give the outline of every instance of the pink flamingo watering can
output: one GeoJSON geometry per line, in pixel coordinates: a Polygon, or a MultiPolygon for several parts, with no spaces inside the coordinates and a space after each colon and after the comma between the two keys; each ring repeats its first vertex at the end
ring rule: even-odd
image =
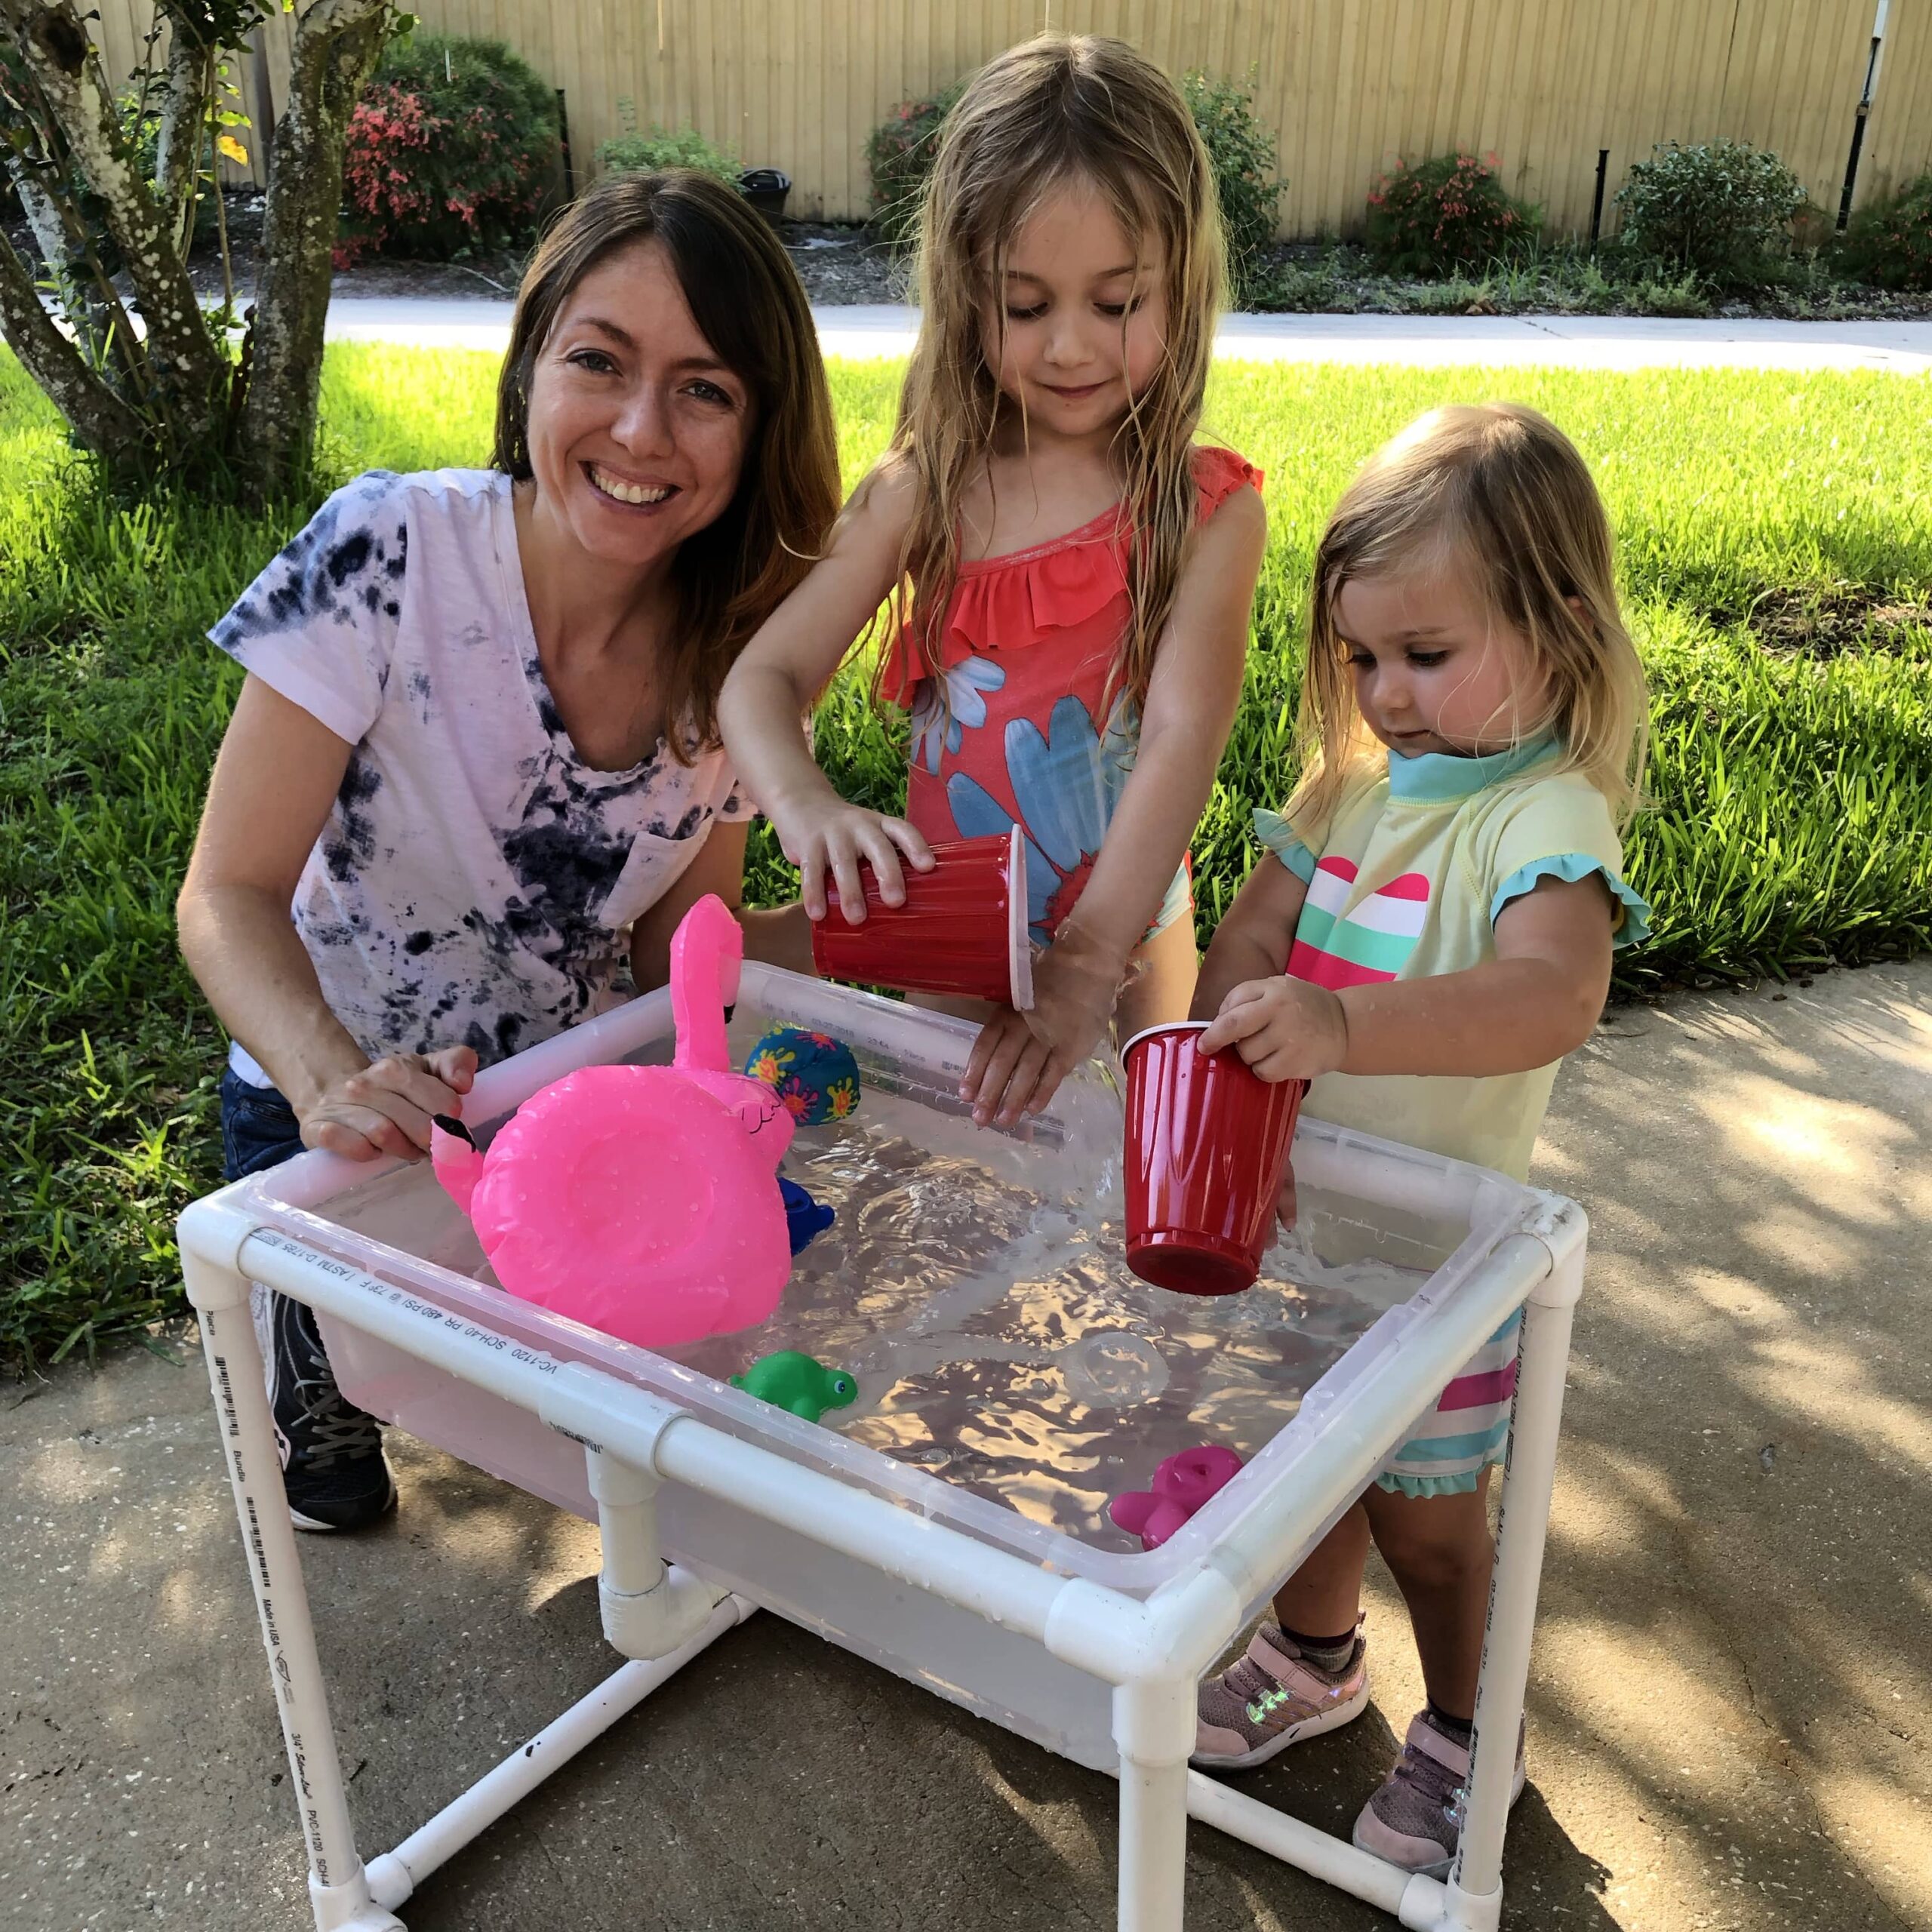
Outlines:
{"type": "Polygon", "coordinates": [[[671,992],[677,1042],[672,1066],[592,1066],[570,1074],[531,1097],[480,1153],[459,1121],[438,1117],[430,1148],[437,1179],[467,1214],[500,1283],[509,1292],[620,1339],[656,1349],[758,1324],[774,1311],[790,1275],[791,1250],[776,1168],[792,1139],[795,1121],[768,1084],[731,1069],[723,1008],[735,994],[743,945],[740,924],[718,898],[707,895],[681,921],[671,945],[671,992]]]}

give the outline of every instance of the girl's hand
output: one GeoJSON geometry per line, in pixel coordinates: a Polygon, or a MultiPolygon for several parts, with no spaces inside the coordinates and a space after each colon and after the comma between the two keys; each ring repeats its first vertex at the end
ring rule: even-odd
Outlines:
{"type": "Polygon", "coordinates": [[[869,865],[878,883],[881,899],[890,907],[903,904],[905,896],[901,854],[919,871],[930,870],[934,861],[925,838],[907,822],[846,804],[834,797],[826,803],[773,817],[782,848],[801,873],[801,897],[811,919],[822,920],[828,913],[827,875],[837,888],[841,915],[849,925],[863,923],[866,915],[860,866],[869,865]]]}
{"type": "Polygon", "coordinates": [[[1343,1004],[1334,992],[1302,980],[1278,977],[1238,984],[1227,994],[1216,1020],[1199,1035],[1198,1051],[1208,1054],[1234,1045],[1245,1063],[1263,1081],[1311,1080],[1340,1068],[1349,1051],[1349,1029],[1343,1004]]]}
{"type": "Polygon", "coordinates": [[[467,1046],[455,1046],[426,1055],[391,1055],[331,1084],[301,1113],[303,1144],[363,1161],[389,1155],[412,1161],[420,1158],[429,1146],[432,1115],[461,1115],[460,1097],[471,1091],[477,1068],[477,1055],[467,1046]]]}
{"type": "Polygon", "coordinates": [[[1052,946],[1033,964],[1034,1005],[1023,1015],[1006,1008],[989,1021],[976,1041],[959,1092],[973,1106],[976,1124],[1012,1126],[1025,1114],[1036,1113],[1048,1106],[1066,1075],[1094,1053],[1109,1023],[1127,970],[1127,961],[1069,922],[1063,924],[1052,946]]]}

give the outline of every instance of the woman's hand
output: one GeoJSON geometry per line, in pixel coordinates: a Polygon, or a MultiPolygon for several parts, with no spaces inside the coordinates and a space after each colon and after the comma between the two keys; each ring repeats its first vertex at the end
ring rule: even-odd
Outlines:
{"type": "Polygon", "coordinates": [[[429,1146],[432,1116],[439,1114],[461,1116],[461,1097],[472,1090],[477,1068],[477,1055],[467,1046],[454,1046],[427,1055],[390,1055],[334,1082],[300,1112],[303,1143],[357,1161],[371,1161],[387,1155],[415,1161],[429,1146]]]}
{"type": "Polygon", "coordinates": [[[1348,1054],[1349,1024],[1342,1001],[1334,992],[1301,980],[1277,977],[1238,984],[1226,995],[1217,1017],[1199,1036],[1198,1051],[1211,1054],[1232,1045],[1250,1069],[1264,1081],[1310,1080],[1340,1069],[1348,1054]]]}
{"type": "Polygon", "coordinates": [[[866,915],[860,866],[871,866],[884,905],[897,907],[905,901],[901,854],[918,871],[930,870],[934,861],[925,838],[907,822],[845,803],[828,789],[825,801],[801,808],[775,809],[771,816],[783,851],[800,871],[801,897],[809,917],[817,921],[828,915],[827,878],[836,887],[841,915],[849,925],[863,923],[866,915]]]}
{"type": "Polygon", "coordinates": [[[975,1042],[959,1092],[972,1106],[976,1124],[1013,1127],[1026,1114],[1038,1112],[1049,1103],[1065,1076],[1093,1054],[1106,1031],[1128,971],[1128,960],[1073,927],[1070,921],[1063,924],[1052,946],[1033,964],[1034,1006],[1023,1015],[1004,1008],[988,1023],[975,1042]]]}

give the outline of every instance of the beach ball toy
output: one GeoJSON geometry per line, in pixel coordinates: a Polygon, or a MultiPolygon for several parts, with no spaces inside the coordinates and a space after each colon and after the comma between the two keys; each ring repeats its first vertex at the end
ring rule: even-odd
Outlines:
{"type": "Polygon", "coordinates": [[[755,1044],[745,1064],[745,1072],[769,1086],[799,1127],[847,1119],[857,1109],[861,1090],[856,1059],[848,1045],[829,1035],[796,1027],[782,1026],[769,1029],[755,1044]]]}

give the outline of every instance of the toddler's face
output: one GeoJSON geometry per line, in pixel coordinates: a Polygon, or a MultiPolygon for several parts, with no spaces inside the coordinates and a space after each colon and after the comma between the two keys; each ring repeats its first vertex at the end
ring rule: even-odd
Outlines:
{"type": "Polygon", "coordinates": [[[1033,425],[1071,437],[1100,430],[1117,422],[1154,376],[1164,352],[1168,319],[1159,260],[1136,260],[1135,245],[1095,186],[1084,182],[1070,184],[1044,201],[1021,227],[1010,251],[1003,288],[989,288],[981,305],[982,348],[1004,393],[1023,406],[1033,425]]]}
{"type": "Polygon", "coordinates": [[[1547,708],[1546,681],[1533,669],[1527,642],[1519,632],[1493,614],[1458,568],[1453,565],[1349,579],[1335,598],[1334,624],[1351,671],[1358,707],[1374,737],[1405,757],[1432,753],[1476,756],[1506,749],[1535,731],[1547,708]]]}

